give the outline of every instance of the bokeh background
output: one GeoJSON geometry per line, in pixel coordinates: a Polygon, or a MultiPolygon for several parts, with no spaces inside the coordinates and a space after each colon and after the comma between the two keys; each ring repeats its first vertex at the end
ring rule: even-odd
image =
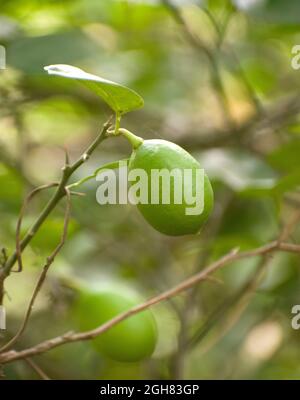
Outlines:
{"type": "MultiPolygon", "coordinates": [[[[97,181],[91,181],[80,188],[87,196],[72,198],[72,219],[67,243],[52,266],[46,283],[39,297],[29,326],[16,348],[20,349],[75,328],[72,306],[76,294],[69,283],[75,280],[90,282],[116,281],[137,289],[146,298],[169,288],[233,248],[250,249],[276,238],[292,212],[299,208],[300,158],[300,71],[292,68],[292,48],[300,42],[300,1],[267,0],[157,1],[70,0],[66,1],[2,0],[0,6],[0,42],[6,49],[6,69],[0,71],[0,244],[10,253],[14,250],[16,224],[22,200],[30,188],[59,179],[66,147],[73,161],[95,136],[111,112],[100,99],[75,82],[47,76],[42,67],[51,64],[71,64],[90,72],[126,85],[137,91],[145,100],[145,107],[122,118],[122,126],[145,138],[161,138],[176,142],[191,152],[205,167],[213,185],[216,203],[213,215],[200,235],[174,238],[164,236],[152,229],[133,206],[99,206],[96,201],[97,181]]],[[[299,256],[281,253],[268,258],[268,263],[255,258],[235,262],[216,274],[217,281],[207,281],[194,290],[153,308],[159,328],[159,342],[152,359],[139,363],[119,363],[103,358],[89,342],[67,345],[35,358],[36,362],[53,379],[157,378],[226,379],[275,379],[300,378],[300,332],[291,328],[292,306],[300,303],[299,256]]],[[[24,254],[24,272],[11,274],[6,285],[7,331],[1,332],[0,341],[4,343],[20,325],[36,280],[46,257],[58,242],[62,228],[64,207],[62,203],[46,222],[24,254]]],[[[131,149],[124,139],[119,138],[104,142],[89,161],[73,176],[74,181],[86,176],[104,163],[128,157],[131,149]]],[[[23,360],[4,367],[6,379],[39,379],[23,360]]],[[[49,197],[50,192],[42,194],[31,203],[24,221],[24,230],[32,223],[49,197]]],[[[292,240],[300,239],[300,232],[295,231],[292,240]]]]}

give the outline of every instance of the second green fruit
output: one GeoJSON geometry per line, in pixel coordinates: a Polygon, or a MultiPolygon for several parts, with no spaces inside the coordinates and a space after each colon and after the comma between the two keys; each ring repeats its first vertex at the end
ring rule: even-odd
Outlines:
{"type": "MultiPolygon", "coordinates": [[[[123,361],[127,362],[140,361],[151,356],[155,348],[157,337],[157,333],[156,324],[151,310],[146,310],[130,317],[119,323],[104,333],[96,337],[93,341],[93,345],[104,355],[117,361],[123,361]]],[[[86,288],[81,291],[75,305],[75,312],[79,325],[82,330],[89,330],[94,329],[118,315],[128,310],[134,306],[142,302],[142,299],[134,293],[117,285],[111,285],[95,289],[86,288]]]]}

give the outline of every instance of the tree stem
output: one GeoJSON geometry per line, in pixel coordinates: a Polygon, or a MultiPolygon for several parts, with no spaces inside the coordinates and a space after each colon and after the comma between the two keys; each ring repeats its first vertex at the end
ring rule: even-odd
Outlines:
{"type": "MultiPolygon", "coordinates": [[[[102,130],[96,138],[86,150],[79,159],[70,166],[64,166],[62,176],[58,186],[52,197],[47,204],[33,225],[28,231],[20,243],[20,250],[23,251],[38,231],[41,226],[46,219],[59,202],[65,195],[65,187],[70,177],[84,162],[88,160],[90,156],[97,147],[106,137],[106,133],[110,125],[109,121],[104,124],[102,130]]],[[[10,273],[14,265],[17,260],[17,252],[16,249],[8,259],[4,266],[0,271],[0,290],[1,288],[1,284],[10,273]]],[[[1,289],[0,291],[0,300],[1,298],[1,289]]]]}

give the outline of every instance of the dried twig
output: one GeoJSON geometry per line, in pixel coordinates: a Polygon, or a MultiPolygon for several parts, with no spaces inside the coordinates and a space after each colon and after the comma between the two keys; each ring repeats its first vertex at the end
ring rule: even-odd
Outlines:
{"type": "MultiPolygon", "coordinates": [[[[239,75],[240,79],[244,86],[247,91],[249,98],[254,106],[257,114],[263,113],[263,107],[255,91],[249,81],[243,69],[239,59],[236,53],[232,47],[227,44],[226,48],[228,49],[229,55],[228,59],[232,61],[234,65],[234,67],[237,71],[239,75]]],[[[211,22],[211,23],[214,28],[217,35],[217,40],[216,47],[218,51],[220,51],[224,38],[229,22],[234,10],[232,8],[227,14],[224,22],[222,26],[220,26],[214,15],[210,11],[207,7],[200,7],[207,16],[211,22]]]]}
{"type": "Polygon", "coordinates": [[[203,270],[182,282],[176,286],[136,306],[125,312],[120,314],[97,328],[92,330],[78,333],[72,332],[68,332],[60,336],[47,340],[29,348],[19,351],[10,351],[0,354],[0,364],[4,364],[29,357],[46,352],[56,347],[69,343],[81,341],[90,340],[104,333],[122,321],[163,301],[165,301],[189,289],[203,281],[209,276],[226,265],[234,261],[244,258],[259,256],[264,255],[276,250],[279,251],[292,252],[300,254],[300,245],[283,242],[276,240],[265,245],[248,251],[240,252],[236,248],[203,270]]]}
{"type": "Polygon", "coordinates": [[[25,360],[28,364],[37,374],[42,380],[51,380],[48,376],[33,360],[29,358],[25,358],[25,360]]]}
{"type": "Polygon", "coordinates": [[[161,0],[164,5],[173,17],[176,22],[181,26],[184,34],[191,45],[197,50],[200,55],[204,54],[209,62],[212,86],[213,86],[217,95],[224,114],[224,118],[227,124],[230,129],[234,129],[235,123],[231,116],[231,112],[227,94],[223,83],[219,69],[218,61],[215,52],[210,49],[203,41],[192,32],[190,28],[186,22],[177,6],[173,4],[170,0],[161,0]]]}
{"type": "MultiPolygon", "coordinates": [[[[86,162],[97,147],[106,137],[106,132],[109,128],[111,124],[110,122],[111,118],[103,125],[101,132],[76,162],[69,166],[64,166],[62,176],[58,186],[55,192],[39,216],[34,224],[21,241],[18,248],[19,252],[22,252],[30,242],[46,219],[59,202],[66,194],[65,189],[66,184],[73,173],[85,162],[86,162]]],[[[14,265],[18,259],[18,253],[16,250],[9,258],[6,263],[4,267],[0,271],[0,286],[1,288],[1,283],[10,273],[14,265]]]]}
{"type": "Polygon", "coordinates": [[[195,131],[187,132],[183,136],[178,138],[178,143],[187,149],[203,149],[216,147],[233,146],[237,145],[249,149],[249,142],[251,143],[254,138],[269,131],[274,131],[282,128],[295,119],[300,112],[300,95],[292,95],[282,101],[282,99],[273,104],[269,107],[264,107],[264,113],[252,115],[249,119],[233,130],[231,129],[219,129],[221,130],[212,129],[195,136],[195,131]],[[239,138],[238,142],[235,138],[239,138]]]}
{"type": "MultiPolygon", "coordinates": [[[[264,276],[265,271],[271,260],[271,251],[270,253],[264,254],[252,277],[238,290],[238,292],[228,298],[217,308],[212,313],[205,322],[193,335],[189,342],[190,348],[198,344],[218,321],[224,318],[227,310],[232,307],[235,308],[230,319],[222,330],[218,332],[217,336],[212,343],[214,343],[226,334],[229,329],[236,323],[249,303],[264,276]]],[[[300,220],[300,211],[297,210],[283,228],[277,240],[280,244],[290,236],[300,220]]],[[[209,349],[212,345],[210,343],[209,349]]]]}
{"type": "Polygon", "coordinates": [[[21,208],[20,214],[17,222],[16,235],[16,249],[18,265],[18,269],[15,271],[12,268],[11,272],[17,272],[21,272],[23,268],[21,252],[20,241],[20,237],[21,227],[23,219],[26,209],[32,198],[43,190],[57,186],[58,186],[59,182],[54,182],[49,184],[38,187],[31,191],[25,199],[21,208]]]}
{"type": "Polygon", "coordinates": [[[36,285],[34,290],[27,310],[24,319],[20,328],[14,337],[8,342],[0,348],[0,353],[6,351],[14,345],[20,338],[24,332],[26,328],[29,321],[36,298],[41,289],[46,277],[47,273],[55,258],[63,246],[66,240],[67,236],[70,214],[71,202],[71,198],[69,190],[65,188],[67,198],[67,202],[65,214],[64,224],[62,236],[60,242],[52,253],[47,259],[36,285]]]}
{"type": "MultiPolygon", "coordinates": [[[[223,301],[221,305],[216,308],[209,316],[202,326],[194,332],[193,336],[188,341],[189,350],[191,350],[202,341],[216,324],[224,319],[228,310],[234,308],[235,314],[234,318],[231,318],[230,325],[226,325],[227,329],[223,328],[217,332],[217,338],[214,338],[214,343],[226,334],[227,332],[237,320],[240,316],[245,308],[248,304],[261,280],[264,275],[265,269],[270,259],[268,256],[270,254],[265,254],[251,278],[233,295],[223,301]]],[[[209,343],[209,348],[212,346],[209,343]]]]}

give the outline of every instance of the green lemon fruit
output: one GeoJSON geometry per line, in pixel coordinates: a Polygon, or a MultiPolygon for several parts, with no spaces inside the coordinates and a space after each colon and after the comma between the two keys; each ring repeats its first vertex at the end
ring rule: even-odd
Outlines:
{"type": "Polygon", "coordinates": [[[196,190],[196,181],[201,176],[196,174],[196,170],[202,170],[199,162],[181,147],[171,142],[164,140],[155,139],[151,140],[145,140],[136,144],[129,162],[129,171],[136,169],[141,169],[145,171],[148,177],[148,193],[147,204],[138,203],[137,207],[148,223],[161,233],[173,236],[190,234],[194,234],[198,232],[212,211],[214,201],[213,196],[213,191],[209,180],[206,174],[204,173],[201,186],[202,191],[196,190]],[[160,200],[158,204],[151,203],[151,172],[153,169],[160,170],[164,169],[171,172],[175,169],[182,171],[182,177],[184,170],[191,170],[191,181],[183,179],[179,181],[177,177],[170,179],[170,190],[169,203],[163,203],[162,198],[162,191],[166,185],[161,181],[159,185],[160,200]],[[180,204],[174,201],[174,191],[175,185],[181,185],[182,193],[187,189],[195,196],[195,204],[191,203],[187,204],[184,195],[180,204]],[[202,202],[203,206],[200,213],[192,215],[187,213],[187,209],[196,205],[197,193],[202,197],[202,202]]]}
{"type": "MultiPolygon", "coordinates": [[[[129,362],[140,361],[151,356],[155,348],[157,337],[157,332],[156,323],[153,314],[149,309],[128,318],[93,340],[93,344],[97,350],[107,357],[117,361],[129,362]]],[[[119,314],[142,302],[138,295],[121,287],[115,286],[109,286],[101,288],[82,290],[76,302],[76,308],[75,313],[81,330],[87,330],[93,329],[108,321],[119,314]]]]}

